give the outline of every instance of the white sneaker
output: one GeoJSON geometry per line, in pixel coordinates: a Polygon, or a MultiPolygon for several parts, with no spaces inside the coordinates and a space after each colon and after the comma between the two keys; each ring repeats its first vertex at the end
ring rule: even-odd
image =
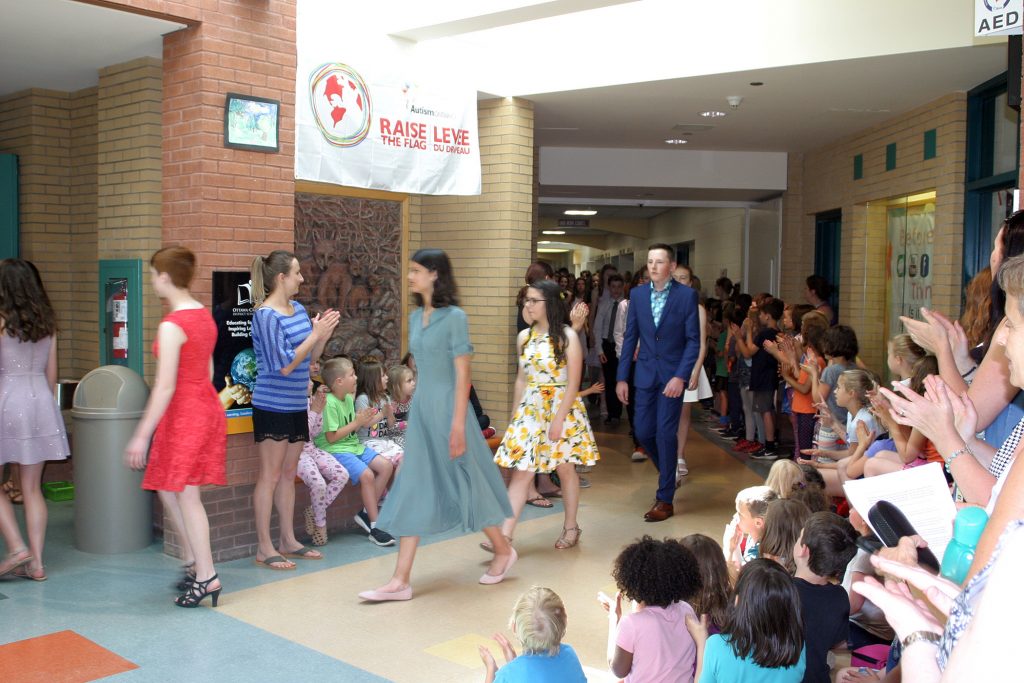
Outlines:
{"type": "Polygon", "coordinates": [[[677,468],[676,475],[677,479],[688,475],[688,468],[685,459],[677,459],[677,468]]]}
{"type": "Polygon", "coordinates": [[[631,462],[642,462],[648,460],[646,453],[642,450],[638,448],[632,453],[631,458],[631,462]]]}

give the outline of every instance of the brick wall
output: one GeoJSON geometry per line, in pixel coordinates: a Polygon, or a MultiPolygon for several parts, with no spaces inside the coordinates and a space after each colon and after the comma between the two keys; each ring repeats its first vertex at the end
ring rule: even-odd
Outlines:
{"type": "Polygon", "coordinates": [[[511,389],[515,376],[515,298],[533,253],[534,227],[534,164],[532,103],[522,100],[498,99],[479,102],[478,108],[483,190],[479,196],[423,196],[412,213],[420,218],[411,244],[444,249],[450,255],[459,286],[462,305],[469,317],[471,338],[475,348],[471,379],[497,431],[503,430],[511,411],[511,389]]]}
{"type": "Polygon", "coordinates": [[[886,269],[885,264],[886,227],[880,201],[932,189],[936,190],[932,304],[934,309],[959,315],[962,268],[960,253],[963,233],[964,185],[966,142],[966,93],[952,93],[911,111],[906,114],[825,147],[790,157],[790,190],[784,195],[783,296],[802,300],[804,278],[813,270],[815,213],[842,209],[842,251],[840,285],[840,320],[857,330],[864,361],[875,371],[885,371],[885,330],[878,312],[885,310],[886,269]],[[937,129],[936,157],[923,160],[924,131],[937,129]],[[895,169],[885,171],[886,146],[893,143],[898,147],[895,169]],[[863,178],[853,179],[853,157],[863,154],[863,178]]]}

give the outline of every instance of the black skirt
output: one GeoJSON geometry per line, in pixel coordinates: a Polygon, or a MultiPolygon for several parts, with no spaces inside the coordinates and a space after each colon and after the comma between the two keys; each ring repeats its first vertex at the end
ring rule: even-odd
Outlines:
{"type": "Polygon", "coordinates": [[[308,422],[307,411],[281,412],[267,411],[254,406],[252,409],[253,435],[256,442],[260,442],[266,439],[271,439],[277,441],[287,440],[291,443],[309,441],[308,422]]]}

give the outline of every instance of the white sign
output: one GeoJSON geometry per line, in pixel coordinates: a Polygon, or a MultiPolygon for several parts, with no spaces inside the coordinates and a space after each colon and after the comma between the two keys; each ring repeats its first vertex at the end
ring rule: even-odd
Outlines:
{"type": "Polygon", "coordinates": [[[477,93],[454,73],[438,87],[429,82],[442,70],[417,62],[413,53],[399,49],[338,40],[338,26],[345,14],[337,3],[306,0],[297,4],[296,140],[295,178],[354,187],[420,194],[451,195],[472,195],[481,193],[481,173],[477,118],[477,93]],[[417,70],[426,75],[417,80],[417,70]]]}
{"type": "Polygon", "coordinates": [[[975,0],[975,36],[996,36],[1016,34],[1021,34],[1024,26],[1024,0],[975,0]]]}

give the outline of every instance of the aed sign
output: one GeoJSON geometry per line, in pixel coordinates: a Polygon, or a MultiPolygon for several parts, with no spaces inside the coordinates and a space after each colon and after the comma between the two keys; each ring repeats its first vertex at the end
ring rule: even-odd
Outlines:
{"type": "Polygon", "coordinates": [[[975,37],[1021,34],[1024,26],[1024,0],[975,0],[975,37]]]}

